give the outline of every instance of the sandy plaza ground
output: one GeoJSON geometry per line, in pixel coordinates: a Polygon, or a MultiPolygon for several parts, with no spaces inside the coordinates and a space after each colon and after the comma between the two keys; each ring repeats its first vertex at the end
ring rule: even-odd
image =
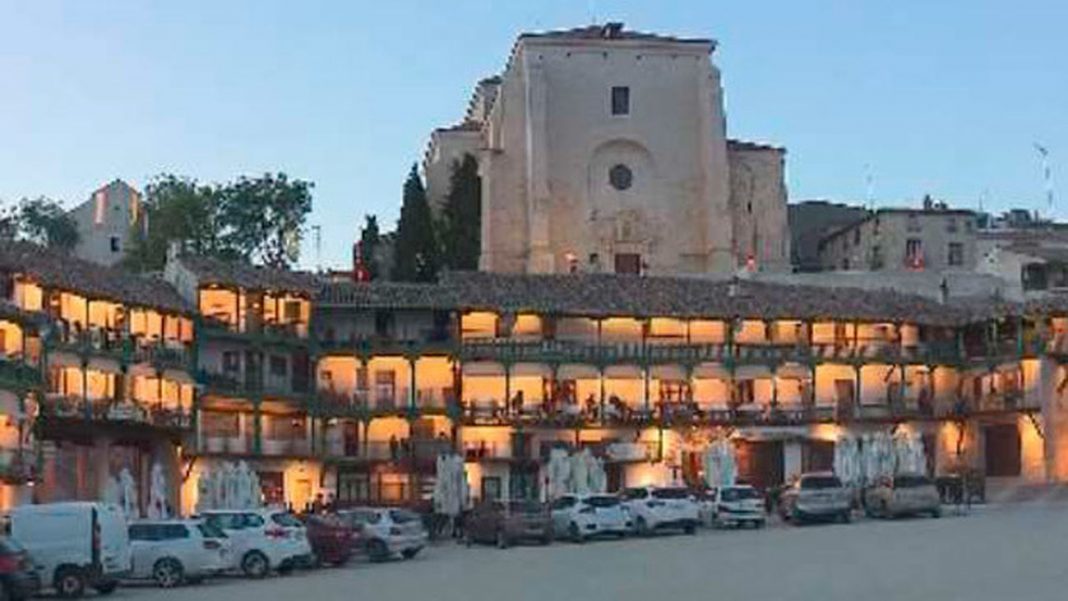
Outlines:
{"type": "Polygon", "coordinates": [[[1068,568],[1068,505],[1044,503],[978,507],[965,516],[948,509],[943,519],[858,520],[852,524],[796,527],[774,523],[762,531],[702,531],[693,537],[683,535],[574,544],[559,542],[549,547],[519,547],[507,549],[440,544],[411,561],[370,564],[359,560],[344,568],[322,570],[258,581],[229,578],[169,591],[138,587],[119,590],[115,598],[166,601],[341,599],[369,598],[381,601],[503,599],[517,600],[582,599],[673,599],[851,601],[859,599],[1000,601],[1005,599],[1054,601],[1062,599],[1068,568]]]}

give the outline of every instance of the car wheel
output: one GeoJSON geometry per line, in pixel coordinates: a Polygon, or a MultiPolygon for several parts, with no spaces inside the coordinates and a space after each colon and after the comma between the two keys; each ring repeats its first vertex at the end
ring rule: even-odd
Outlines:
{"type": "Polygon", "coordinates": [[[258,579],[263,578],[267,575],[270,567],[268,558],[261,551],[248,551],[241,560],[241,568],[243,573],[246,577],[258,579]]]}
{"type": "Polygon", "coordinates": [[[171,588],[177,586],[182,582],[184,570],[180,562],[172,558],[164,558],[157,561],[153,567],[152,572],[152,578],[160,588],[171,588]]]}
{"type": "Polygon", "coordinates": [[[279,575],[284,576],[290,575],[294,571],[295,567],[295,560],[286,560],[279,564],[277,568],[279,575]]]}
{"type": "Polygon", "coordinates": [[[401,554],[404,559],[412,559],[420,552],[421,548],[417,547],[418,548],[411,548],[403,550],[401,554]]]}
{"type": "Polygon", "coordinates": [[[67,567],[58,569],[54,579],[54,587],[57,593],[61,598],[70,599],[83,597],[86,585],[84,576],[81,571],[73,567],[67,567]]]}
{"type": "Polygon", "coordinates": [[[687,535],[696,535],[696,527],[693,523],[688,523],[683,526],[683,532],[687,535]]]}
{"type": "Polygon", "coordinates": [[[367,551],[369,558],[372,562],[382,562],[388,560],[390,556],[390,553],[388,547],[384,541],[380,539],[373,539],[368,542],[367,551]]]}
{"type": "Polygon", "coordinates": [[[496,536],[495,542],[498,549],[505,549],[510,546],[510,542],[506,533],[505,533],[503,529],[497,531],[496,536]]]}
{"type": "Polygon", "coordinates": [[[931,511],[931,517],[937,519],[941,517],[942,516],[942,512],[941,507],[937,507],[931,511]]]}
{"type": "Polygon", "coordinates": [[[650,533],[648,525],[644,517],[639,516],[636,521],[636,531],[639,536],[648,536],[650,533]]]}
{"type": "Polygon", "coordinates": [[[572,522],[568,528],[568,534],[569,538],[572,542],[581,544],[585,541],[580,530],[577,524],[572,522]]]}

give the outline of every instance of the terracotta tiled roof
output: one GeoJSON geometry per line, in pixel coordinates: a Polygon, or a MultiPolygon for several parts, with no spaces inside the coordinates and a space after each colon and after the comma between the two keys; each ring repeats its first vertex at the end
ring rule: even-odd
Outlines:
{"type": "Polygon", "coordinates": [[[182,255],[180,259],[181,264],[196,275],[200,284],[234,286],[248,289],[286,291],[304,294],[313,294],[320,288],[320,280],[312,273],[257,266],[237,261],[225,261],[209,257],[196,255],[182,255]]]}
{"type": "Polygon", "coordinates": [[[314,301],[317,308],[341,307],[370,307],[394,309],[455,309],[460,307],[456,287],[439,284],[425,284],[375,281],[366,283],[344,282],[332,282],[323,285],[314,301]]]}
{"type": "Polygon", "coordinates": [[[90,298],[105,299],[131,305],[147,307],[188,314],[193,311],[169,284],[155,277],[135,275],[114,267],[106,267],[51,250],[28,242],[0,242],[0,271],[16,274],[24,274],[43,286],[78,293],[90,298]]]}
{"type": "Polygon", "coordinates": [[[555,275],[518,275],[477,272],[452,272],[444,274],[439,284],[411,284],[379,283],[326,285],[320,294],[319,305],[396,308],[426,308],[540,312],[596,316],[607,316],[782,319],[850,319],[881,322],[904,321],[929,325],[950,326],[1019,312],[1019,305],[989,301],[944,305],[924,297],[899,293],[891,290],[874,291],[851,288],[835,288],[771,283],[742,280],[735,282],[695,278],[647,277],[601,274],[555,275]]]}

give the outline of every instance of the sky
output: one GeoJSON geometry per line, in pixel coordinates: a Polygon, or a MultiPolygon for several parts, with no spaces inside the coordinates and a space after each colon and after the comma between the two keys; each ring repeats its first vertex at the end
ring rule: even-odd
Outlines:
{"type": "Polygon", "coordinates": [[[1053,214],[1068,219],[1068,3],[1062,0],[730,1],[551,0],[495,2],[490,0],[335,2],[97,0],[93,1],[0,0],[0,203],[44,195],[74,206],[107,181],[120,178],[140,187],[163,171],[215,183],[274,170],[314,182],[314,207],[308,226],[322,226],[321,254],[309,235],[301,262],[305,267],[347,265],[352,242],[366,213],[376,214],[387,230],[396,225],[404,176],[425,150],[430,130],[460,120],[476,80],[500,71],[518,33],[620,20],[635,30],[717,39],[713,60],[723,73],[729,136],[786,146],[790,201],[818,198],[859,203],[871,196],[878,205],[917,204],[925,192],[964,208],[1047,210],[1037,141],[1049,149],[1056,194],[1053,214]]]}

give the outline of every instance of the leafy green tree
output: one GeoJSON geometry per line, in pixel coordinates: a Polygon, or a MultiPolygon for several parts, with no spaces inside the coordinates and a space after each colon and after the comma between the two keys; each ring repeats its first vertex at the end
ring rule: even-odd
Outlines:
{"type": "Polygon", "coordinates": [[[241,257],[273,267],[284,268],[291,267],[299,258],[304,225],[312,206],[312,183],[297,179],[291,180],[283,173],[274,174],[268,173],[256,178],[241,177],[221,190],[221,210],[222,238],[225,246],[236,251],[241,257]]]}
{"type": "Polygon", "coordinates": [[[454,161],[451,167],[450,188],[443,207],[439,226],[444,265],[452,269],[463,270],[477,270],[480,252],[481,218],[481,182],[478,172],[478,163],[472,155],[466,153],[460,161],[454,161]]]}
{"type": "Polygon", "coordinates": [[[435,237],[433,220],[427,199],[425,188],[414,163],[403,186],[403,199],[396,233],[392,279],[399,281],[433,281],[436,277],[439,264],[439,254],[435,237]]]}
{"type": "Polygon", "coordinates": [[[63,252],[72,252],[80,238],[76,222],[58,202],[42,196],[34,199],[23,199],[13,214],[8,217],[14,222],[9,222],[8,227],[13,227],[16,236],[63,252]]]}
{"type": "Polygon", "coordinates": [[[140,224],[136,224],[131,238],[133,242],[124,259],[124,266],[135,271],[160,270],[165,265],[168,246],[173,241],[181,241],[185,249],[196,254],[235,259],[237,252],[225,246],[221,237],[221,186],[200,184],[194,179],[162,173],[146,186],[143,205],[147,221],[147,230],[140,224]]]}
{"type": "Polygon", "coordinates": [[[364,226],[361,230],[360,238],[364,263],[368,270],[372,279],[378,279],[379,275],[379,268],[377,258],[377,253],[381,240],[381,235],[376,216],[370,214],[365,216],[365,222],[364,226]]]}

